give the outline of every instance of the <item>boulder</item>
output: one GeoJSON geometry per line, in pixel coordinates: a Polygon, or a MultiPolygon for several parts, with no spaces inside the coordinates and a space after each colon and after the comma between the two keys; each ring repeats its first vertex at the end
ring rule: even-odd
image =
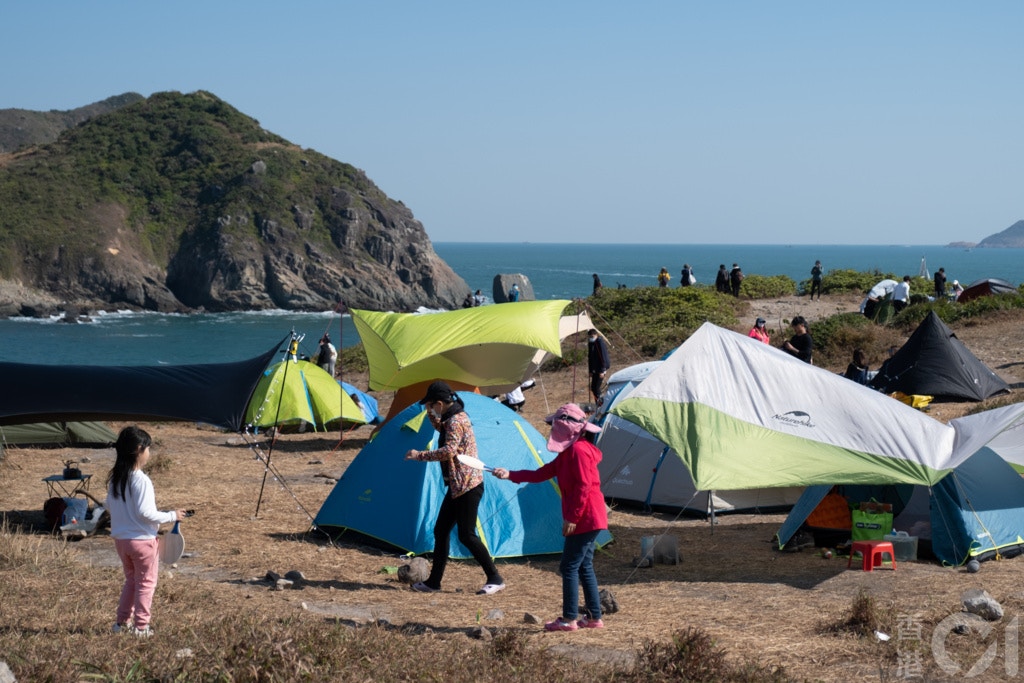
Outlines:
{"type": "Polygon", "coordinates": [[[984,589],[971,589],[964,592],[962,596],[962,604],[967,612],[981,617],[987,621],[999,621],[1003,616],[1004,612],[999,602],[994,599],[984,589]]]}
{"type": "Polygon", "coordinates": [[[505,303],[509,302],[508,293],[513,284],[517,284],[520,290],[520,294],[519,301],[532,301],[536,299],[532,285],[528,277],[520,273],[514,274],[499,274],[494,277],[492,289],[492,298],[495,303],[505,303]]]}
{"type": "Polygon", "coordinates": [[[410,585],[424,581],[428,578],[430,570],[429,564],[423,557],[414,557],[409,563],[399,566],[397,574],[399,580],[410,585]]]}

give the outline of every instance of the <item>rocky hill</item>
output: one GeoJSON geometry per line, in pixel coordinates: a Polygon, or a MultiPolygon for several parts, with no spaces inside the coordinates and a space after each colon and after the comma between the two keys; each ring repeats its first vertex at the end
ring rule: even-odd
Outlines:
{"type": "Polygon", "coordinates": [[[127,105],[144,99],[142,95],[135,93],[127,93],[71,110],[54,110],[46,112],[18,109],[0,109],[0,153],[10,152],[30,146],[49,143],[55,141],[61,132],[95,116],[113,111],[127,105]]]}
{"type": "Polygon", "coordinates": [[[61,133],[53,143],[0,155],[0,314],[49,313],[54,308],[133,308],[163,311],[212,310],[330,310],[338,304],[382,310],[458,307],[469,287],[436,255],[423,227],[406,206],[387,197],[361,170],[280,138],[212,94],[200,93],[159,93],[89,119],[61,133]]]}
{"type": "Polygon", "coordinates": [[[1024,220],[1020,220],[1015,223],[1001,232],[989,236],[980,241],[977,246],[984,248],[1024,248],[1024,220]]]}

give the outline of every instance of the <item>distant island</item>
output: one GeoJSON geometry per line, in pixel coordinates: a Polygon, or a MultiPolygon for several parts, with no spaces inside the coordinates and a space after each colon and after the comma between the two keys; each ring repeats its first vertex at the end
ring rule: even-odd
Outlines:
{"type": "Polygon", "coordinates": [[[958,241],[949,243],[946,247],[961,248],[1024,248],[1024,220],[1019,220],[1012,225],[998,233],[989,236],[977,243],[958,241]]]}
{"type": "Polygon", "coordinates": [[[1024,220],[1018,220],[1017,222],[1001,232],[985,238],[978,243],[978,248],[1024,248],[1024,220]]]}

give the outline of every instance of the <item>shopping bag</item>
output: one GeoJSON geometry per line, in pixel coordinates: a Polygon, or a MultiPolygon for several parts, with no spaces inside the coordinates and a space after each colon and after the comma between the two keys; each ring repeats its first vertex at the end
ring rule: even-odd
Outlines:
{"type": "Polygon", "coordinates": [[[885,535],[890,534],[892,530],[893,518],[891,505],[872,502],[859,504],[858,509],[851,510],[851,537],[853,541],[864,540],[882,540],[885,535]]]}

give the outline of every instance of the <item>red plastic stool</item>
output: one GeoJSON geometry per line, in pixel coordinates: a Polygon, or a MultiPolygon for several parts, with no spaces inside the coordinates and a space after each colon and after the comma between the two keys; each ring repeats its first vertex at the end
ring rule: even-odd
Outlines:
{"type": "Polygon", "coordinates": [[[863,560],[862,567],[863,571],[871,571],[875,568],[882,568],[883,556],[888,553],[891,564],[891,569],[896,571],[896,564],[894,550],[892,543],[887,541],[875,540],[868,541],[853,541],[850,551],[850,557],[848,563],[848,568],[851,567],[854,553],[860,551],[863,560]]]}

